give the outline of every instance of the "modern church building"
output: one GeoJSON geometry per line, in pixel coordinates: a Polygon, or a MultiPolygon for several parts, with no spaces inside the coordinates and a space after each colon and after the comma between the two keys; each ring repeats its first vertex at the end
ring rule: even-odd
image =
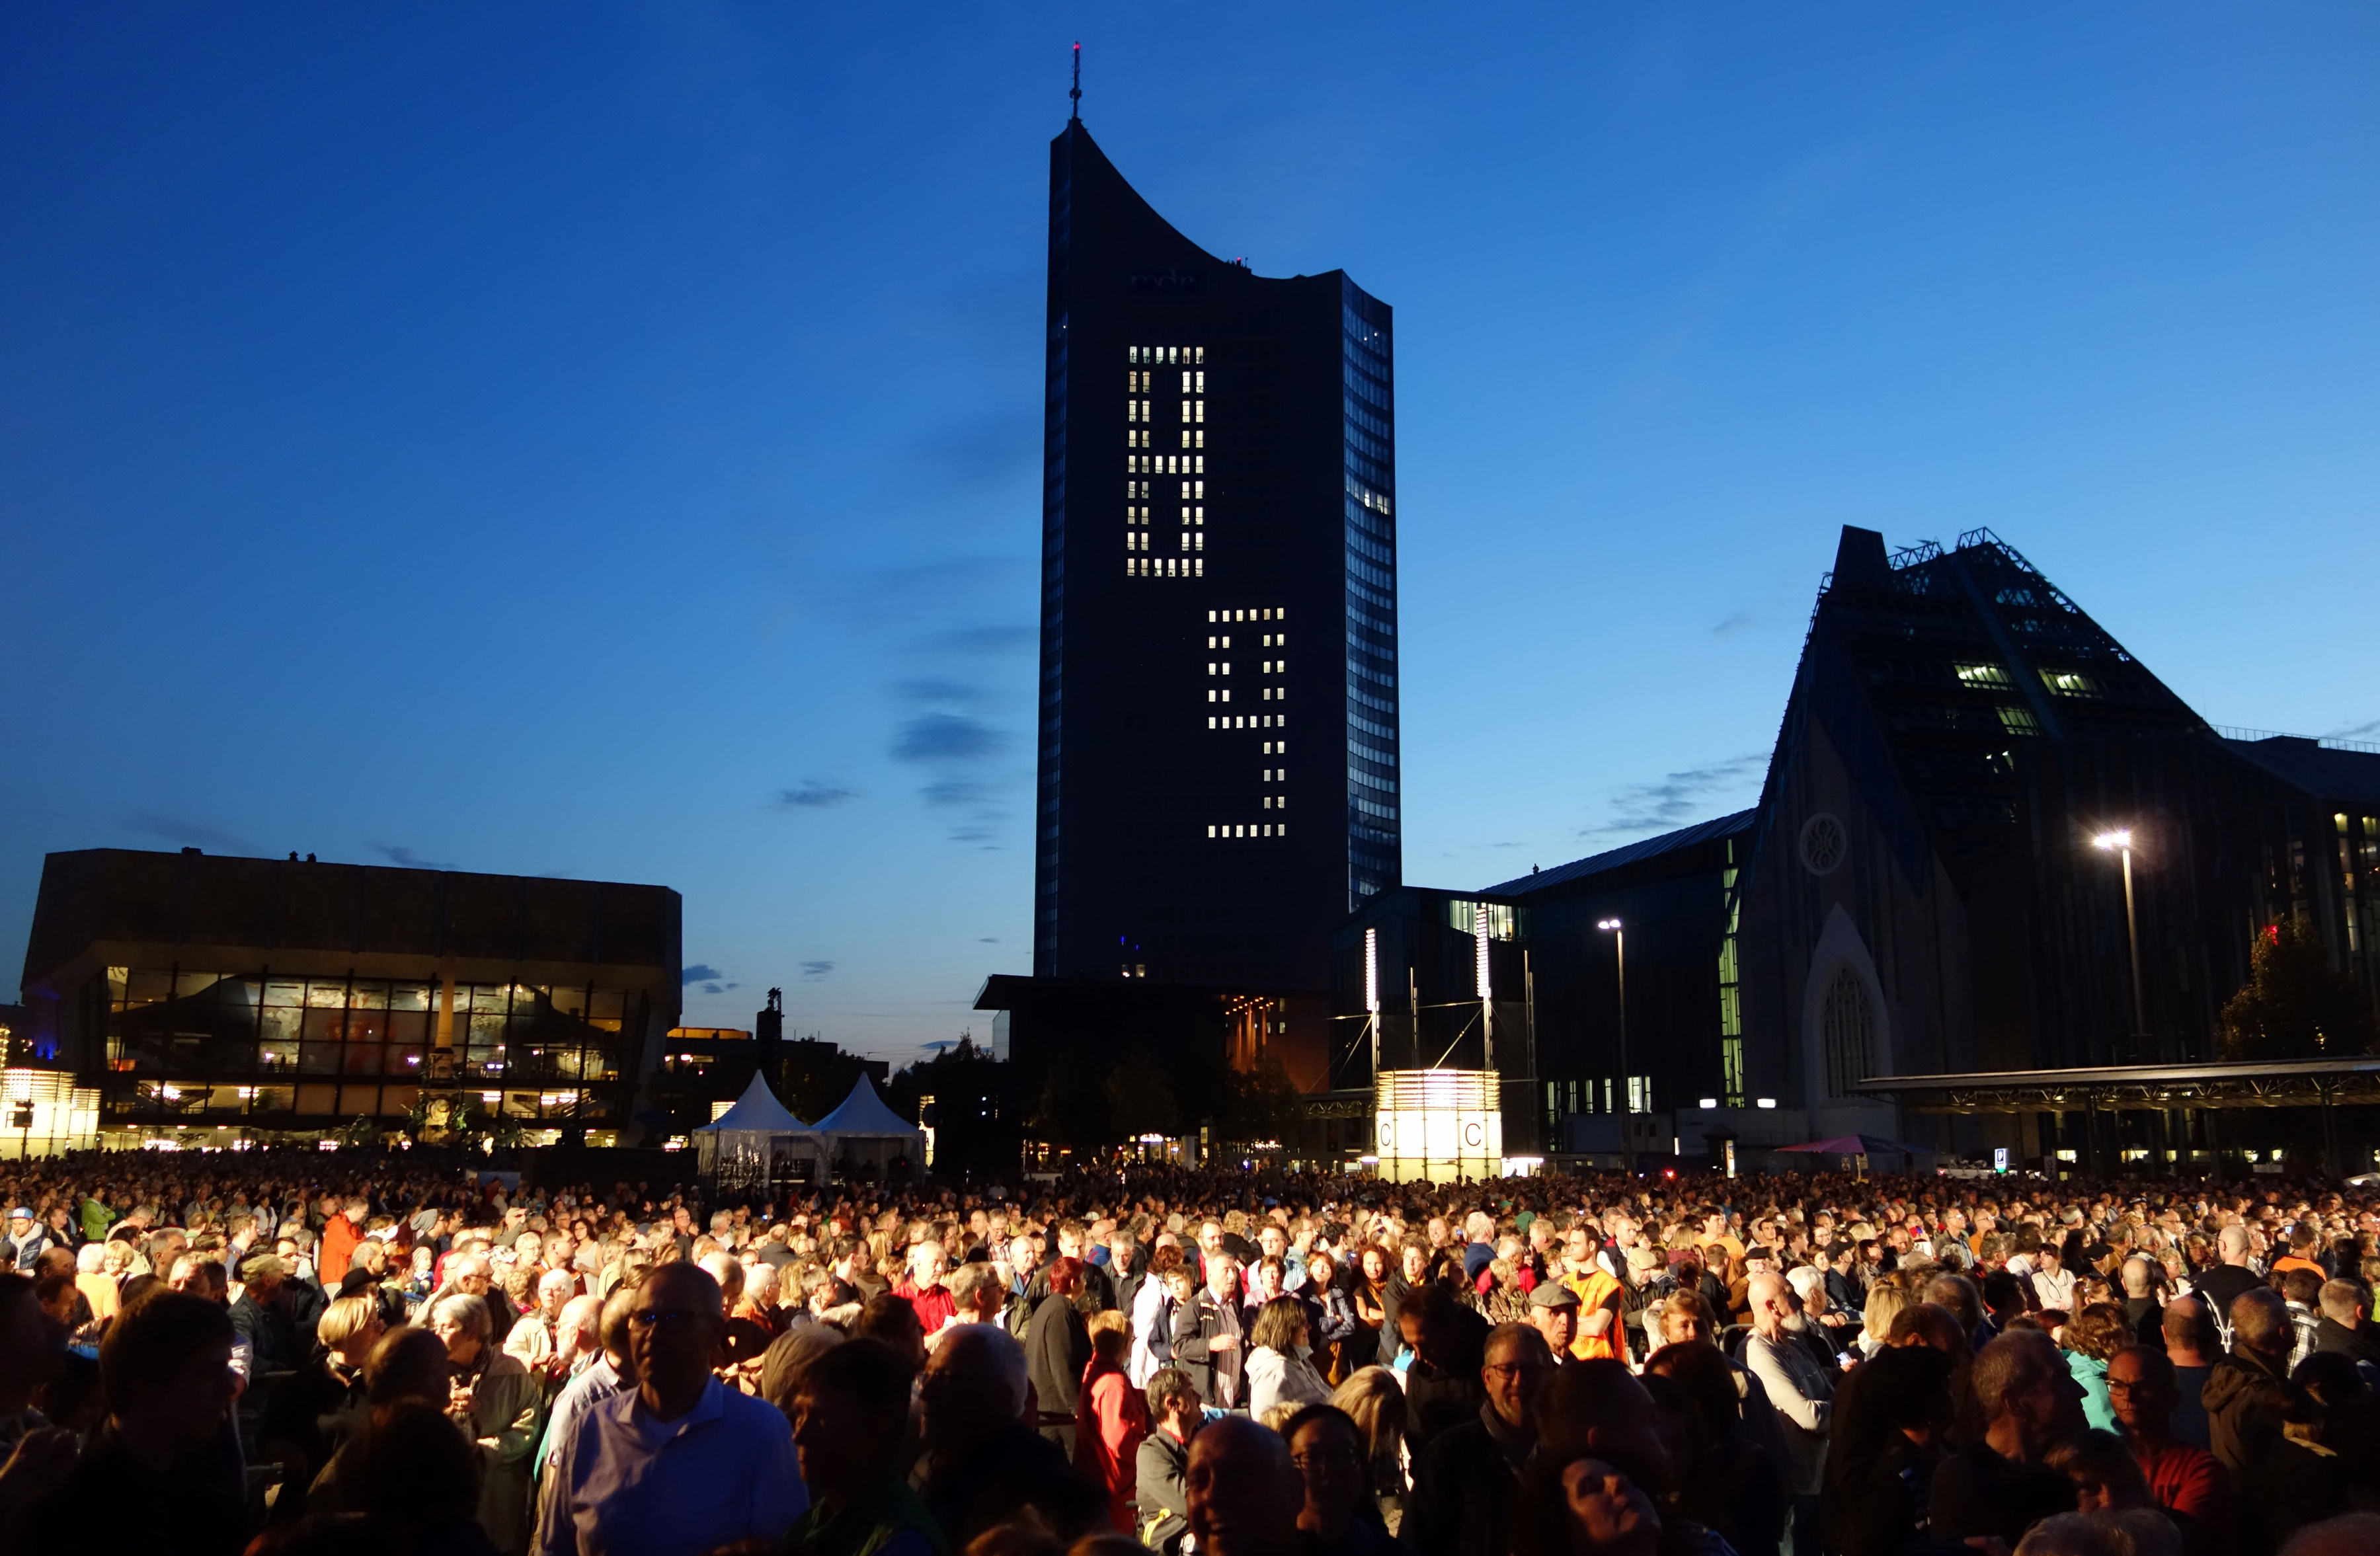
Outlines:
{"type": "Polygon", "coordinates": [[[2266,1170],[2325,1158],[2350,1172],[2369,1168],[2380,1131],[2380,1059],[2366,1051],[2380,1014],[2380,747],[2216,730],[2017,551],[1985,530],[1889,553],[1876,531],[1847,528],[1820,591],[1757,808],[1465,893],[1403,888],[1369,902],[1337,936],[1332,1086],[1355,1095],[1377,1031],[1393,1065],[1465,1051],[1436,1039],[1404,1059],[1396,1039],[1485,1009],[1461,931],[1493,911],[1497,949],[1522,969],[1527,1044],[1499,1042],[1508,1141],[1538,1134],[1551,1151],[1609,1160],[1621,1147],[1695,1162],[1855,1135],[1919,1149],[1918,1161],[1966,1159],[2088,1170],[2266,1170]],[[2225,1052],[2222,1012],[2288,924],[2324,968],[2297,975],[2325,1015],[2247,1063],[2225,1052]],[[1536,1068],[1521,1077],[1502,1055],[1524,1052],[1536,1068]]]}
{"type": "Polygon", "coordinates": [[[1342,272],[1268,279],[1185,238],[1131,187],[1076,117],[1051,143],[1034,979],[994,979],[978,1005],[1011,1012],[1015,1057],[1030,1064],[1084,1021],[1110,1034],[1151,1011],[1148,1041],[1228,1025],[1240,1058],[1266,1052],[1318,1080],[1331,933],[1353,907],[1401,881],[1392,312],[1342,272]]]}

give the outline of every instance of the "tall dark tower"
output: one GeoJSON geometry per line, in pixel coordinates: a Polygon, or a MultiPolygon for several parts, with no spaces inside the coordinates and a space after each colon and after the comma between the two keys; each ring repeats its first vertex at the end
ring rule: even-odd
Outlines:
{"type": "Polygon", "coordinates": [[[1051,144],[1035,963],[1038,977],[1132,979],[1281,990],[1327,990],[1330,933],[1353,906],[1401,881],[1391,311],[1340,272],[1273,280],[1206,252],[1170,225],[1127,184],[1076,118],[1051,144]]]}

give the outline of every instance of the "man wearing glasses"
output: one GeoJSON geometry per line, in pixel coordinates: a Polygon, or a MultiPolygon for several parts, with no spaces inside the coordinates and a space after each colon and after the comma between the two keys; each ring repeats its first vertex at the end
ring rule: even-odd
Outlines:
{"type": "Polygon", "coordinates": [[[1537,1441],[1534,1403],[1556,1364],[1541,1331],[1524,1323],[1499,1325],[1488,1337],[1481,1374],[1488,1396],[1475,1420],[1445,1430],[1432,1442],[1417,1465],[1410,1510],[1401,1534],[1415,1550],[1460,1556],[1503,1556],[1511,1507],[1522,1473],[1537,1441]]]}
{"type": "Polygon", "coordinates": [[[627,1317],[630,1357],[638,1387],[591,1407],[573,1424],[547,1476],[535,1550],[542,1556],[692,1556],[748,1539],[774,1544],[808,1505],[786,1418],[774,1405],[722,1386],[712,1372],[726,1333],[722,1292],[715,1279],[698,1266],[678,1261],[653,1268],[636,1291],[627,1317]]]}

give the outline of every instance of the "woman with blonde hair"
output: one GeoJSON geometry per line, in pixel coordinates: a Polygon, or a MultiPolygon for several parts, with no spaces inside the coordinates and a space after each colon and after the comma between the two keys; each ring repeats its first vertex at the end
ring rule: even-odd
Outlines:
{"type": "Polygon", "coordinates": [[[124,1245],[86,1244],[76,1251],[77,1272],[74,1283],[89,1302],[93,1322],[103,1323],[114,1317],[119,1309],[120,1289],[117,1277],[104,1270],[106,1248],[124,1245]]]}
{"type": "Polygon", "coordinates": [[[1374,1365],[1357,1369],[1331,1393],[1329,1403],[1355,1421],[1361,1441],[1371,1491],[1387,1529],[1393,1536],[1400,1528],[1410,1487],[1411,1455],[1407,1438],[1409,1409],[1403,1389],[1389,1368],[1374,1365]]]}
{"type": "Polygon", "coordinates": [[[1885,1346],[1893,1320],[1911,1305],[1908,1292],[1897,1283],[1878,1281],[1869,1291],[1863,1312],[1863,1330],[1858,1344],[1864,1357],[1872,1357],[1885,1346]]]}
{"type": "Polygon", "coordinates": [[[1107,1494],[1111,1523],[1119,1534],[1129,1535],[1135,1529],[1138,1451],[1150,1429],[1150,1411],[1143,1388],[1134,1385],[1124,1367],[1131,1344],[1127,1318],[1121,1310],[1108,1309],[1093,1314],[1087,1324],[1093,1352],[1078,1390],[1074,1465],[1077,1473],[1107,1494]]]}

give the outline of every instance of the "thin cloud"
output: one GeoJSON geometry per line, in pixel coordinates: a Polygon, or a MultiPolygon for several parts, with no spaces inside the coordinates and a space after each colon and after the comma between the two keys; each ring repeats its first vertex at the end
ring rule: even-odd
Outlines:
{"type": "Polygon", "coordinates": [[[682,986],[690,986],[698,983],[720,981],[725,976],[715,968],[704,964],[698,964],[683,968],[681,976],[682,986]]]}
{"type": "Polygon", "coordinates": [[[1038,410],[1000,414],[953,425],[930,438],[912,468],[927,487],[942,490],[981,490],[1016,483],[1037,461],[1041,452],[1040,415],[1038,410]]]}
{"type": "Polygon", "coordinates": [[[1758,618],[1756,611],[1747,608],[1735,611],[1709,628],[1711,636],[1724,637],[1755,625],[1758,618]]]}
{"type": "Polygon", "coordinates": [[[1651,834],[1677,828],[1711,811],[1713,796],[1740,795],[1747,782],[1765,769],[1768,754],[1755,751],[1707,765],[1672,772],[1655,781],[1623,787],[1613,794],[1610,802],[1614,813],[1609,821],[1578,832],[1582,839],[1606,838],[1620,833],[1651,834]]]}
{"type": "Polygon", "coordinates": [[[1004,735],[978,720],[954,713],[932,712],[906,721],[900,728],[892,753],[895,760],[911,762],[966,761],[995,756],[1005,745],[1004,735]]]}
{"type": "Polygon", "coordinates": [[[844,804],[856,797],[856,792],[846,787],[817,780],[805,780],[794,787],[778,791],[771,800],[771,808],[780,811],[829,808],[844,804]]]}
{"type": "Polygon", "coordinates": [[[815,980],[822,979],[834,970],[837,964],[832,960],[810,960],[801,963],[801,976],[804,980],[815,980]]]}
{"type": "Polygon", "coordinates": [[[929,654],[969,657],[1015,652],[1032,648],[1037,640],[1037,629],[1029,625],[988,625],[941,631],[918,641],[917,650],[929,654]]]}
{"type": "Polygon", "coordinates": [[[457,867],[452,863],[430,861],[420,857],[408,846],[374,842],[372,849],[400,867],[442,871],[455,870],[457,867]]]}
{"type": "Polygon", "coordinates": [[[214,825],[167,813],[141,812],[125,818],[118,823],[124,830],[170,842],[179,846],[207,846],[227,853],[256,853],[253,844],[214,825]]]}
{"type": "Polygon", "coordinates": [[[990,701],[990,693],[982,687],[953,677],[922,675],[904,678],[893,683],[893,694],[904,700],[925,705],[978,705],[990,701]]]}
{"type": "Polygon", "coordinates": [[[2374,720],[2335,730],[2325,738],[2345,739],[2358,739],[2380,737],[2380,719],[2374,720]]]}

